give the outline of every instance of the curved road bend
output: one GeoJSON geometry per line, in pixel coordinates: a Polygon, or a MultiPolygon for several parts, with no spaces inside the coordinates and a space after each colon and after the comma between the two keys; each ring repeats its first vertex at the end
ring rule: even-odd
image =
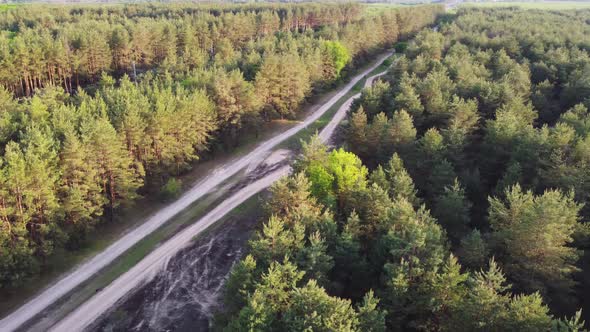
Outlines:
{"type": "Polygon", "coordinates": [[[251,152],[236,160],[232,160],[214,170],[211,174],[195,184],[190,190],[185,193],[176,201],[152,215],[146,221],[136,228],[123,236],[100,253],[74,269],[53,285],[47,288],[18,309],[0,320],[0,331],[12,331],[40,313],[49,306],[106,266],[146,236],[153,232],[170,219],[217,186],[250,164],[261,162],[268,153],[279,144],[317,120],[343,96],[359,81],[383,62],[392,52],[380,57],[375,65],[356,76],[327,102],[302,122],[290,129],[262,143],[251,152]]]}
{"type": "MultiPolygon", "coordinates": [[[[361,93],[357,93],[347,100],[342,105],[337,112],[332,118],[329,123],[325,126],[319,134],[320,139],[325,143],[329,143],[332,136],[334,132],[340,123],[346,116],[350,107],[354,100],[360,97],[361,93]]],[[[364,84],[364,88],[371,86],[376,79],[386,74],[386,70],[384,72],[368,77],[364,84]]]]}
{"type": "MultiPolygon", "coordinates": [[[[59,332],[66,331],[78,331],[82,330],[115,305],[118,300],[156,274],[168,261],[174,254],[190,243],[193,238],[235,208],[257,193],[263,190],[282,177],[289,173],[290,168],[287,164],[248,185],[225,200],[200,220],[182,231],[156,249],[133,267],[83,304],[50,329],[53,331],[59,332]]],[[[323,129],[319,135],[323,142],[328,142],[337,126],[346,115],[353,100],[359,97],[360,93],[351,97],[341,106],[328,124],[323,129]]],[[[381,73],[367,78],[365,87],[372,85],[373,81],[385,73],[381,73]]],[[[288,156],[283,154],[278,158],[273,158],[272,163],[277,165],[284,161],[288,156]]]]}

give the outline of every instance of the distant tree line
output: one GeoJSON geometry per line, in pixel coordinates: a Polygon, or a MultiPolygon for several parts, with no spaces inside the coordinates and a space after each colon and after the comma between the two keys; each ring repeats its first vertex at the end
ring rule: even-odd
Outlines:
{"type": "Polygon", "coordinates": [[[214,144],[235,145],[243,135],[257,131],[261,122],[281,117],[293,117],[309,95],[333,85],[349,72],[398,40],[434,22],[441,8],[436,5],[388,11],[367,20],[360,5],[145,5],[87,6],[30,6],[15,8],[0,15],[0,288],[16,287],[45,268],[42,263],[58,248],[79,249],[100,222],[113,219],[119,208],[130,205],[140,196],[163,192],[167,197],[179,190],[179,182],[169,178],[186,171],[214,144]],[[140,75],[133,77],[132,63],[140,75]]]}
{"type": "Polygon", "coordinates": [[[587,305],[588,281],[588,200],[590,104],[587,71],[590,67],[590,11],[533,11],[513,9],[462,9],[436,32],[428,28],[420,32],[382,80],[364,91],[352,107],[343,134],[345,149],[329,151],[315,139],[305,144],[294,174],[273,187],[268,204],[269,219],[251,241],[249,255],[234,268],[226,289],[225,311],[217,317],[218,326],[225,330],[414,331],[584,331],[580,307],[587,305]]]}
{"type": "Polygon", "coordinates": [[[206,67],[240,68],[251,80],[265,55],[277,52],[276,47],[310,47],[310,52],[304,60],[321,61],[317,44],[324,40],[341,40],[357,62],[361,61],[374,50],[414,31],[425,23],[432,20],[433,10],[384,10],[382,14],[370,19],[363,17],[363,7],[357,4],[333,5],[306,4],[302,5],[169,5],[143,4],[138,5],[87,7],[23,6],[0,14],[0,83],[19,96],[30,96],[35,90],[50,85],[59,86],[72,93],[79,86],[97,82],[103,72],[118,76],[125,73],[133,75],[133,65],[140,72],[156,67],[173,72],[185,72],[206,67]],[[276,45],[276,39],[297,39],[296,45],[276,45]],[[370,36],[362,35],[364,31],[374,31],[370,36]]]}

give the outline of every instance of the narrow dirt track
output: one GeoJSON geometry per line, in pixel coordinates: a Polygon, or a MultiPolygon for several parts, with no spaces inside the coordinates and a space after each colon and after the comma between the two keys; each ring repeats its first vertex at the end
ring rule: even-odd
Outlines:
{"type": "MultiPolygon", "coordinates": [[[[276,146],[317,120],[351,89],[359,81],[382,63],[391,53],[380,56],[376,64],[356,76],[327,102],[303,121],[292,128],[262,143],[251,152],[240,158],[230,161],[214,170],[205,178],[197,183],[176,201],[154,214],[138,227],[123,236],[100,253],[77,267],[56,283],[45,290],[15,311],[0,321],[0,331],[12,331],[31,319],[95,274],[145,237],[157,229],[181,211],[241,170],[251,165],[261,163],[276,146]]],[[[98,299],[102,299],[107,303],[112,303],[125,294],[121,289],[114,289],[115,296],[107,296],[109,289],[113,290],[113,285],[132,271],[137,271],[137,266],[143,266],[146,270],[149,264],[141,265],[149,258],[156,259],[150,263],[154,265],[157,261],[154,254],[171,241],[168,241],[105,289],[96,295],[58,324],[53,330],[58,331],[76,331],[87,325],[102,312],[99,308],[105,308],[98,299]],[[91,314],[83,310],[92,302],[96,307],[91,311],[99,314],[91,314]]],[[[249,197],[262,190],[288,172],[288,168],[282,168],[244,188],[225,201],[197,223],[177,235],[180,236],[189,230],[198,231],[197,233],[190,233],[192,238],[205,228],[201,228],[203,224],[209,225],[220,218],[249,197]],[[219,206],[225,206],[226,210],[221,214],[219,206]]],[[[346,113],[352,97],[339,110],[330,123],[322,133],[339,117],[338,121],[331,128],[330,134],[346,113]]],[[[167,251],[165,257],[173,252],[167,251]]]]}

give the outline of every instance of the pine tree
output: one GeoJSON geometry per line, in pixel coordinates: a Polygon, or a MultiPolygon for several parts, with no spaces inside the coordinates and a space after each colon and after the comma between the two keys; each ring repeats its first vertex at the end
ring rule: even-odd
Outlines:
{"type": "Polygon", "coordinates": [[[434,329],[445,325],[453,314],[462,304],[464,298],[469,290],[466,283],[470,275],[461,272],[461,266],[456,258],[451,254],[445,262],[440,271],[434,276],[430,290],[432,300],[431,309],[433,316],[431,320],[424,325],[434,329]]]}
{"type": "Polygon", "coordinates": [[[96,222],[98,217],[102,216],[103,207],[106,202],[100,183],[98,172],[93,163],[87,147],[82,144],[77,136],[72,130],[66,133],[60,160],[60,165],[63,170],[61,181],[61,199],[67,223],[74,227],[73,231],[85,233],[96,222]]]}
{"type": "Polygon", "coordinates": [[[25,224],[31,217],[26,205],[25,197],[30,180],[27,175],[27,164],[22,150],[18,144],[14,142],[9,142],[6,146],[5,150],[3,168],[3,188],[5,192],[5,201],[4,206],[11,209],[4,212],[9,216],[12,214],[13,221],[25,224]]]}
{"type": "Polygon", "coordinates": [[[389,218],[386,222],[389,227],[387,233],[379,240],[377,252],[381,255],[373,258],[376,264],[384,262],[382,270],[384,275],[382,279],[385,293],[382,297],[388,314],[388,326],[397,326],[401,329],[413,326],[421,326],[426,323],[425,319],[431,311],[432,297],[431,286],[434,282],[433,277],[442,265],[447,254],[445,233],[423,206],[417,212],[407,200],[399,200],[394,202],[389,218]]]}
{"type": "MultiPolygon", "coordinates": [[[[292,293],[295,288],[304,275],[304,271],[299,271],[295,265],[286,260],[281,263],[273,262],[255,286],[255,290],[248,297],[248,301],[247,305],[243,307],[237,315],[233,317],[226,328],[229,331],[242,331],[246,329],[254,331],[265,331],[286,330],[285,322],[280,318],[288,309],[292,302],[292,293]]],[[[317,301],[316,297],[313,301],[317,301]]]]}
{"type": "Polygon", "coordinates": [[[451,118],[449,119],[447,128],[441,131],[449,150],[448,155],[456,165],[463,165],[465,162],[465,148],[471,141],[474,130],[477,128],[477,123],[479,119],[477,112],[477,102],[474,100],[464,100],[455,96],[454,96],[450,106],[451,118]]]}
{"type": "Polygon", "coordinates": [[[299,106],[309,91],[310,87],[309,75],[300,59],[296,56],[291,54],[282,56],[270,56],[265,59],[255,79],[256,94],[261,97],[266,118],[277,115],[281,117],[293,117],[299,106]]]}
{"type": "Polygon", "coordinates": [[[358,110],[353,113],[350,119],[350,123],[347,135],[347,141],[351,151],[358,155],[363,159],[369,157],[368,153],[369,147],[367,134],[368,136],[369,127],[367,121],[367,117],[361,105],[358,110]]]}
{"type": "Polygon", "coordinates": [[[533,331],[548,330],[551,325],[551,317],[548,313],[548,307],[543,303],[539,294],[513,296],[505,292],[511,287],[505,284],[506,280],[501,270],[493,259],[489,263],[489,270],[475,273],[468,282],[469,286],[468,292],[445,325],[445,330],[451,330],[472,331],[476,330],[497,331],[517,330],[522,331],[533,331]]]}
{"type": "Polygon", "coordinates": [[[436,201],[436,197],[439,197],[443,195],[447,186],[452,186],[453,182],[457,177],[452,164],[448,160],[444,159],[439,162],[440,163],[435,164],[427,180],[428,186],[426,191],[426,196],[432,201],[436,201]]]}
{"type": "Polygon", "coordinates": [[[467,234],[461,241],[459,252],[459,256],[463,264],[467,267],[474,269],[481,269],[488,260],[489,250],[487,243],[483,239],[480,231],[475,228],[471,233],[467,234]]]}
{"type": "Polygon", "coordinates": [[[45,256],[51,253],[55,245],[62,241],[60,232],[56,224],[59,211],[59,204],[57,194],[57,186],[59,175],[57,168],[57,154],[55,148],[55,142],[48,128],[31,127],[27,129],[23,142],[25,144],[24,151],[24,157],[26,164],[26,185],[23,191],[23,204],[29,218],[28,227],[32,240],[36,245],[36,253],[45,256]]]}
{"type": "Polygon", "coordinates": [[[225,314],[223,319],[226,320],[237,313],[247,302],[249,294],[254,291],[256,276],[257,278],[256,271],[257,266],[256,261],[252,255],[247,255],[247,256],[234,265],[225,286],[224,293],[224,298],[225,314]]]}
{"type": "Polygon", "coordinates": [[[392,205],[392,202],[386,190],[375,184],[364,188],[359,188],[353,191],[346,205],[343,209],[345,213],[352,213],[352,211],[356,211],[360,217],[361,240],[364,242],[371,242],[378,237],[384,232],[388,225],[386,221],[392,205]]]}
{"type": "Polygon", "coordinates": [[[453,241],[458,242],[467,230],[470,219],[469,212],[470,214],[471,203],[466,199],[464,190],[456,178],[452,186],[446,186],[442,196],[436,198],[435,207],[432,214],[437,218],[439,222],[446,230],[453,241]]]}
{"type": "Polygon", "coordinates": [[[283,319],[285,323],[285,331],[358,331],[359,319],[349,300],[329,296],[323,288],[319,287],[315,281],[311,280],[303,287],[295,289],[292,294],[291,304],[284,313],[283,319]]]}
{"type": "Polygon", "coordinates": [[[333,258],[327,254],[327,246],[324,240],[318,231],[316,231],[310,235],[308,239],[309,243],[299,252],[296,258],[297,264],[300,268],[302,270],[306,272],[305,277],[306,280],[315,280],[319,285],[328,286],[329,284],[329,274],[334,265],[333,258]]]}
{"type": "Polygon", "coordinates": [[[388,192],[390,191],[390,184],[385,171],[381,165],[379,165],[369,176],[369,182],[376,185],[380,187],[384,190],[388,192]]]}
{"type": "Polygon", "coordinates": [[[249,242],[249,246],[252,254],[255,258],[258,265],[264,268],[269,266],[276,261],[280,261],[286,257],[293,257],[298,254],[305,247],[305,226],[298,224],[289,227],[284,220],[272,215],[266,224],[264,224],[262,232],[258,233],[254,239],[249,242]]]}
{"type": "Polygon", "coordinates": [[[25,183],[25,166],[24,157],[18,146],[14,142],[7,144],[5,154],[0,173],[0,288],[18,287],[37,271],[38,265],[34,255],[34,248],[29,240],[27,225],[28,218],[24,216],[23,198],[22,193],[25,183]]]}
{"type": "Polygon", "coordinates": [[[177,174],[188,167],[190,162],[198,159],[202,151],[206,149],[212,132],[217,129],[213,105],[204,92],[199,90],[191,92],[178,87],[175,92],[171,87],[161,89],[154,89],[151,93],[153,99],[154,111],[149,118],[149,125],[147,129],[149,138],[152,144],[150,154],[154,158],[152,169],[159,172],[177,174]]]}
{"type": "Polygon", "coordinates": [[[389,181],[390,192],[390,197],[395,200],[404,199],[411,203],[416,208],[421,204],[421,200],[417,196],[417,192],[412,179],[404,167],[403,161],[396,152],[389,161],[386,171],[389,181]]]}
{"type": "Polygon", "coordinates": [[[248,82],[244,80],[242,73],[238,70],[234,70],[228,73],[221,71],[215,78],[213,84],[213,99],[215,103],[217,111],[217,120],[223,124],[222,130],[229,135],[231,139],[235,139],[238,130],[242,125],[245,119],[252,116],[258,112],[258,102],[255,95],[253,86],[248,82]]]}
{"type": "Polygon", "coordinates": [[[372,290],[364,295],[362,304],[358,306],[359,328],[360,331],[373,332],[386,332],[385,317],[386,313],[378,308],[379,303],[379,299],[375,297],[372,290]]]}
{"type": "Polygon", "coordinates": [[[500,179],[497,184],[495,190],[495,195],[499,196],[503,195],[511,187],[520,183],[522,178],[522,168],[518,162],[514,162],[509,164],[504,174],[500,179]]]}
{"type": "Polygon", "coordinates": [[[272,195],[266,203],[265,208],[268,213],[282,218],[286,218],[293,222],[288,218],[296,217],[294,211],[307,215],[319,216],[321,213],[321,208],[317,201],[311,194],[312,184],[304,173],[298,173],[294,176],[281,179],[271,186],[270,191],[272,195]]]}
{"type": "Polygon", "coordinates": [[[369,120],[371,120],[380,113],[389,114],[390,116],[393,105],[391,105],[390,85],[386,82],[378,80],[370,87],[363,90],[359,99],[355,101],[352,108],[357,109],[361,104],[369,120]]]}
{"type": "Polygon", "coordinates": [[[501,258],[508,274],[524,288],[528,290],[538,290],[545,292],[550,289],[566,292],[573,286],[572,272],[576,271],[575,263],[578,258],[578,252],[568,245],[572,242],[572,235],[577,226],[581,206],[574,201],[572,193],[564,194],[557,190],[547,190],[540,196],[535,196],[531,191],[523,192],[518,184],[505,191],[506,199],[490,198],[489,218],[495,240],[503,249],[501,258]]]}
{"type": "Polygon", "coordinates": [[[430,161],[430,164],[428,166],[432,167],[435,163],[439,162],[446,154],[447,147],[441,134],[438,129],[434,128],[430,128],[425,132],[423,137],[419,141],[421,151],[424,157],[424,161],[430,161]]]}
{"type": "Polygon", "coordinates": [[[454,83],[448,76],[445,68],[440,70],[434,70],[428,73],[426,77],[419,85],[419,91],[424,105],[425,111],[428,115],[429,122],[429,126],[437,126],[446,123],[450,115],[449,111],[452,94],[455,88],[454,83]]]}
{"type": "Polygon", "coordinates": [[[368,285],[374,284],[371,279],[372,277],[370,267],[365,256],[362,251],[364,243],[361,243],[360,238],[362,234],[360,217],[354,211],[347,219],[344,230],[339,235],[333,251],[334,264],[337,268],[337,273],[333,273],[332,282],[333,280],[333,287],[340,293],[348,294],[351,298],[360,298],[363,294],[368,285]]]}
{"type": "Polygon", "coordinates": [[[91,165],[96,168],[102,189],[102,193],[106,196],[110,210],[110,217],[113,218],[114,209],[123,203],[129,203],[138,197],[137,191],[143,184],[141,168],[137,168],[133,160],[129,155],[123,143],[110,123],[104,117],[84,124],[82,129],[83,133],[82,142],[90,147],[91,165]]]}
{"type": "Polygon", "coordinates": [[[584,326],[585,328],[585,322],[581,318],[582,314],[582,310],[578,310],[574,316],[568,319],[556,319],[552,321],[551,332],[580,332],[585,331],[584,326]]]}
{"type": "Polygon", "coordinates": [[[422,121],[422,119],[424,108],[421,103],[420,97],[416,92],[412,84],[412,80],[407,73],[404,73],[399,84],[399,93],[395,97],[395,108],[398,110],[406,110],[419,125],[422,121]]]}
{"type": "Polygon", "coordinates": [[[428,29],[424,29],[418,33],[411,48],[407,51],[413,54],[421,54],[431,59],[437,60],[441,59],[445,41],[444,36],[440,32],[434,31],[428,29]]]}
{"type": "Polygon", "coordinates": [[[85,74],[91,79],[97,78],[100,73],[104,71],[109,71],[111,65],[112,59],[111,51],[104,35],[92,28],[80,41],[81,45],[79,52],[81,59],[81,64],[85,70],[85,74]]]}
{"type": "Polygon", "coordinates": [[[296,173],[304,171],[309,167],[313,165],[325,165],[327,161],[328,157],[328,152],[327,147],[322,141],[317,132],[307,141],[301,140],[301,152],[296,161],[293,167],[296,173]]]}
{"type": "Polygon", "coordinates": [[[389,132],[389,139],[392,143],[393,151],[389,152],[396,152],[405,157],[409,157],[413,149],[417,132],[413,124],[412,116],[404,110],[400,110],[395,112],[392,117],[389,132]]]}
{"type": "Polygon", "coordinates": [[[19,123],[18,118],[19,105],[12,97],[11,93],[6,89],[0,85],[0,143],[3,147],[9,140],[13,139],[19,128],[21,124],[19,123]]]}
{"type": "Polygon", "coordinates": [[[370,165],[375,164],[382,160],[385,156],[389,154],[390,144],[391,146],[391,140],[388,134],[390,123],[385,113],[381,112],[374,117],[370,126],[367,132],[367,139],[366,144],[369,148],[368,153],[369,158],[368,163],[370,165]]]}

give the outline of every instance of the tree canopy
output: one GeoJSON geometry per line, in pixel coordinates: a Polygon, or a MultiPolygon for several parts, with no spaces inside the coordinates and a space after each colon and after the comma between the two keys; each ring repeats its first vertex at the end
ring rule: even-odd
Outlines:
{"type": "MultiPolygon", "coordinates": [[[[324,240],[321,252],[322,274],[302,261],[295,262],[303,277],[292,289],[304,287],[317,276],[328,295],[360,304],[368,295],[377,299],[371,327],[393,331],[583,331],[588,313],[588,238],[588,197],[588,100],[584,76],[590,65],[590,10],[550,11],[509,8],[461,8],[454,14],[447,14],[436,30],[424,29],[408,42],[405,54],[397,59],[382,80],[364,91],[354,103],[344,125],[343,146],[330,151],[313,140],[305,145],[296,166],[296,179],[306,178],[308,195],[297,195],[313,202],[332,225],[328,232],[318,227],[318,237],[324,240]]],[[[296,251],[321,251],[302,222],[289,225],[296,250],[278,255],[277,262],[297,256],[296,251]]],[[[250,260],[265,262],[250,275],[258,281],[272,263],[251,251],[250,260]]],[[[260,286],[253,285],[241,293],[245,304],[260,286]]],[[[229,309],[223,317],[236,317],[237,308],[229,309]]],[[[219,321],[219,326],[231,326],[232,319],[219,321]]],[[[282,191],[274,187],[272,197],[282,191]]]]}
{"type": "MultiPolygon", "coordinates": [[[[17,287],[44,269],[47,258],[61,248],[77,251],[105,222],[116,222],[118,213],[144,196],[171,198],[183,188],[175,177],[188,171],[203,157],[209,158],[244,141],[245,135],[258,135],[262,121],[295,117],[310,97],[333,86],[376,55],[434,21],[442,9],[439,5],[384,10],[377,15],[368,15],[362,5],[355,4],[121,4],[117,5],[62,6],[42,5],[20,6],[0,13],[0,290],[17,287]],[[414,19],[412,26],[398,26],[398,22],[409,17],[414,19]],[[370,33],[372,38],[358,38],[370,33]]],[[[342,186],[344,192],[350,186],[345,175],[354,169],[336,170],[349,157],[343,152],[342,158],[336,158],[327,178],[317,168],[315,190],[322,190],[319,179],[342,186]]],[[[322,237],[314,237],[314,249],[302,255],[311,259],[323,248],[322,237]]],[[[318,289],[310,283],[308,290],[317,293],[318,289]]],[[[325,268],[318,264],[318,277],[325,268]]]]}

